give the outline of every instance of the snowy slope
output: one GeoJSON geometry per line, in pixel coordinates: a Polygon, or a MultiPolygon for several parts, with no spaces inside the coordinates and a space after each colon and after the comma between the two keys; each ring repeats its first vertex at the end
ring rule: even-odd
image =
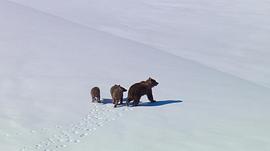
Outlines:
{"type": "Polygon", "coordinates": [[[205,0],[116,0],[112,1],[108,0],[78,0],[74,1],[54,0],[39,1],[33,0],[11,0],[47,12],[90,27],[109,32],[116,35],[141,42],[180,56],[185,57],[219,70],[265,86],[270,87],[270,71],[268,68],[270,64],[269,58],[270,56],[268,39],[270,38],[269,1],[265,0],[258,1],[250,0],[223,0],[219,1],[205,0]]]}
{"type": "Polygon", "coordinates": [[[270,143],[268,127],[270,126],[269,115],[269,89],[218,71],[195,62],[148,46],[141,43],[125,39],[78,24],[20,5],[3,0],[0,0],[0,64],[1,68],[0,75],[0,150],[16,151],[21,150],[35,150],[42,151],[46,150],[73,151],[96,150],[100,151],[113,150],[135,150],[159,151],[168,150],[238,150],[249,151],[258,150],[265,151],[270,149],[270,143]],[[159,102],[152,104],[148,104],[146,98],[142,99],[143,104],[135,108],[122,107],[113,109],[111,104],[90,104],[89,99],[89,89],[93,86],[99,86],[102,91],[102,97],[108,99],[110,86],[116,83],[128,87],[135,82],[143,80],[150,76],[157,79],[160,85],[154,89],[154,95],[159,102]]]}

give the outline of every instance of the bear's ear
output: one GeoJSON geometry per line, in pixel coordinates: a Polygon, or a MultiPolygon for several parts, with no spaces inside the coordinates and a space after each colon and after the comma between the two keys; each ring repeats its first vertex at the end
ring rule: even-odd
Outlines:
{"type": "Polygon", "coordinates": [[[149,77],[148,80],[151,80],[153,78],[149,77]]]}
{"type": "Polygon", "coordinates": [[[124,93],[125,92],[127,91],[128,90],[123,87],[121,87],[124,93]]]}

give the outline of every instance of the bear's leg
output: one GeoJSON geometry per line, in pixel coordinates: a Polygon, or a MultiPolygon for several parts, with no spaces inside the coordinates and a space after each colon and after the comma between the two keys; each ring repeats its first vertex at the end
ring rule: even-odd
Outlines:
{"type": "Polygon", "coordinates": [[[92,102],[95,102],[95,97],[92,97],[92,102]]]}
{"type": "Polygon", "coordinates": [[[140,98],[142,97],[135,97],[133,104],[133,106],[138,106],[138,105],[140,101],[140,98]]]}
{"type": "Polygon", "coordinates": [[[97,98],[97,102],[100,103],[101,102],[100,97],[100,95],[98,95],[97,98]]]}
{"type": "Polygon", "coordinates": [[[120,101],[121,106],[123,103],[123,96],[120,101]]]}
{"type": "Polygon", "coordinates": [[[150,102],[156,102],[153,98],[152,90],[150,90],[152,89],[148,90],[147,95],[147,97],[150,102]]]}
{"type": "Polygon", "coordinates": [[[117,100],[115,100],[114,103],[114,108],[116,108],[119,101],[117,100]]]}
{"type": "Polygon", "coordinates": [[[129,106],[129,104],[133,99],[129,97],[128,96],[126,103],[127,106],[129,106]]]}
{"type": "Polygon", "coordinates": [[[138,100],[134,100],[133,102],[133,106],[138,106],[139,102],[138,100]]]}

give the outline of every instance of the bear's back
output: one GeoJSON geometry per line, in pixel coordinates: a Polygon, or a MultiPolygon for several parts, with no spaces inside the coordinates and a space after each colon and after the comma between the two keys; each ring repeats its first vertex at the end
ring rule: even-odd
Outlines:
{"type": "Polygon", "coordinates": [[[115,86],[112,86],[110,90],[111,96],[113,96],[113,93],[114,91],[117,87],[117,85],[113,85],[115,86]]]}
{"type": "Polygon", "coordinates": [[[145,92],[149,91],[147,90],[152,88],[149,88],[149,87],[145,81],[141,81],[143,82],[136,83],[134,84],[129,88],[128,95],[132,97],[135,95],[143,95],[147,93],[145,92]]]}
{"type": "Polygon", "coordinates": [[[100,95],[100,89],[97,87],[95,87],[91,89],[91,95],[94,96],[100,95]]]}
{"type": "Polygon", "coordinates": [[[117,87],[113,89],[112,94],[112,98],[118,100],[122,98],[123,96],[123,89],[122,91],[121,87],[117,87]]]}

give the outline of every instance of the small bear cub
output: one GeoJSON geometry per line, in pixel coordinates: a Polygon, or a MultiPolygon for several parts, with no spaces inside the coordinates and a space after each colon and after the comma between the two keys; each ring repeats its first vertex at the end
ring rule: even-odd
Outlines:
{"type": "Polygon", "coordinates": [[[120,104],[123,104],[123,93],[127,91],[125,88],[119,85],[115,85],[111,87],[110,91],[112,98],[114,106],[114,107],[118,107],[117,106],[120,101],[120,104]]]}
{"type": "Polygon", "coordinates": [[[100,89],[97,87],[93,87],[91,90],[91,92],[92,102],[96,102],[100,103],[101,102],[100,97],[100,89]]]}

